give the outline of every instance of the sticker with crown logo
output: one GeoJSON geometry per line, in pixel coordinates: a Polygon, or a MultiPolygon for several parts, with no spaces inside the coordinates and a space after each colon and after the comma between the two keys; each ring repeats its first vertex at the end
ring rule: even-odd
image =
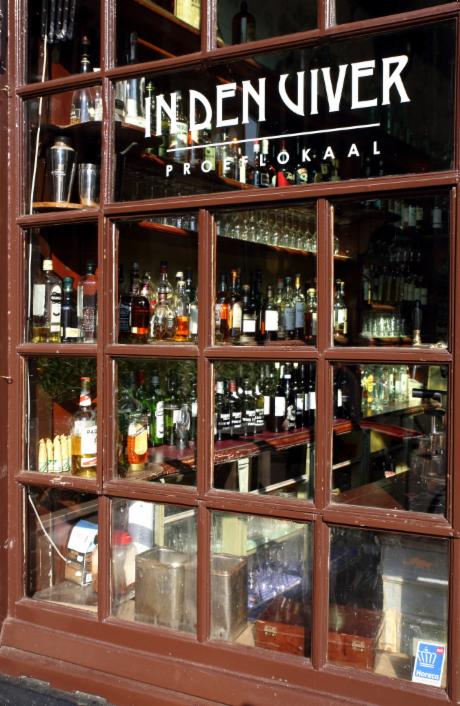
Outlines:
{"type": "Polygon", "coordinates": [[[444,644],[419,640],[417,644],[414,667],[412,677],[412,681],[418,683],[440,687],[442,684],[442,678],[446,655],[446,647],[444,644]]]}

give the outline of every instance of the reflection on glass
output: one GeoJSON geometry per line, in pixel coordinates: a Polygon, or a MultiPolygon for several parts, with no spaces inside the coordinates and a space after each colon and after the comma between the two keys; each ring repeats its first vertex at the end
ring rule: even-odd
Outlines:
{"type": "Polygon", "coordinates": [[[50,0],[39,2],[35,0],[28,0],[27,5],[28,42],[26,68],[26,82],[32,82],[58,78],[80,72],[82,56],[86,56],[90,66],[85,70],[91,71],[93,66],[99,68],[100,21],[99,2],[88,0],[58,4],[50,0]]]}
{"type": "Polygon", "coordinates": [[[25,489],[25,509],[27,516],[27,595],[36,599],[75,606],[96,613],[97,609],[97,555],[98,509],[97,497],[76,491],[67,491],[50,488],[25,489]]]}
{"type": "Polygon", "coordinates": [[[251,0],[247,2],[239,0],[218,0],[217,7],[217,36],[218,46],[225,44],[239,44],[247,42],[311,29],[317,27],[317,5],[316,0],[293,0],[286,6],[282,6],[272,0],[265,2],[261,0],[251,0]]]}
{"type": "MultiPolygon", "coordinates": [[[[333,528],[331,533],[329,630],[328,645],[328,660],[352,668],[369,670],[389,677],[410,680],[413,676],[414,662],[419,642],[435,642],[446,652],[447,646],[448,584],[449,575],[448,540],[342,528],[333,528]]],[[[441,686],[446,687],[445,664],[441,686]]]]}
{"type": "Polygon", "coordinates": [[[430,365],[379,365],[373,364],[351,365],[338,363],[334,367],[334,402],[335,430],[333,444],[333,500],[340,503],[442,514],[446,514],[447,451],[447,424],[446,413],[448,393],[447,367],[430,365]]]}
{"type": "Polygon", "coordinates": [[[99,179],[102,109],[100,86],[77,91],[61,93],[31,99],[26,102],[26,112],[27,178],[24,196],[26,212],[38,212],[56,209],[75,210],[97,206],[96,197],[99,187],[99,179]],[[78,173],[83,164],[91,165],[94,175],[92,179],[94,199],[90,205],[79,187],[78,173]]]}
{"type": "Polygon", "coordinates": [[[196,510],[172,505],[163,505],[144,501],[120,499],[112,502],[111,567],[112,612],[124,620],[137,621],[188,632],[196,632],[196,510]]]}
{"type": "Polygon", "coordinates": [[[97,464],[96,383],[96,360],[87,358],[41,357],[29,359],[26,394],[27,408],[24,433],[26,470],[48,473],[71,474],[91,478],[96,476],[97,464]]]}
{"type": "Polygon", "coordinates": [[[396,13],[412,11],[443,4],[444,0],[385,0],[385,3],[380,4],[372,0],[333,0],[331,11],[332,21],[338,24],[348,22],[359,21],[396,13]]]}
{"type": "Polygon", "coordinates": [[[214,405],[214,487],[243,492],[266,493],[284,497],[309,498],[312,492],[315,457],[316,371],[314,363],[279,363],[221,362],[214,365],[215,392],[214,405]]]}
{"type": "Polygon", "coordinates": [[[168,58],[198,51],[200,46],[201,0],[161,0],[145,2],[139,2],[135,0],[116,0],[116,13],[117,31],[116,60],[118,65],[131,64],[159,59],[168,58]]]}
{"type": "Polygon", "coordinates": [[[265,344],[282,341],[293,343],[314,345],[316,341],[316,320],[317,316],[316,291],[316,217],[314,207],[299,204],[290,208],[223,212],[216,216],[218,238],[217,242],[219,275],[216,289],[215,322],[215,342],[244,345],[265,344]]]}
{"type": "Polygon", "coordinates": [[[115,83],[116,200],[145,199],[242,189],[279,187],[348,179],[443,170],[453,167],[453,118],[455,25],[449,21],[434,25],[300,49],[287,49],[246,59],[234,59],[225,66],[191,69],[174,74],[138,75],[136,95],[142,97],[128,105],[126,81],[115,83]],[[364,62],[370,66],[368,76],[360,73],[364,62]],[[428,80],[435,93],[423,90],[428,80]]]}
{"type": "Polygon", "coordinates": [[[399,345],[447,347],[449,311],[449,197],[445,195],[419,196],[337,203],[335,209],[335,236],[338,252],[335,261],[334,343],[341,345],[399,345]]]}
{"type": "Polygon", "coordinates": [[[214,512],[212,526],[211,565],[211,638],[306,657],[310,657],[311,613],[311,581],[312,547],[310,526],[293,521],[230,513],[214,512]]]}
{"type": "Polygon", "coordinates": [[[120,343],[196,343],[198,332],[197,234],[197,214],[180,214],[161,217],[153,217],[123,222],[118,225],[118,252],[119,274],[118,297],[118,339],[120,343]]]}
{"type": "Polygon", "coordinates": [[[27,295],[25,340],[37,343],[49,343],[78,342],[95,343],[97,336],[97,230],[95,224],[75,225],[31,229],[28,233],[27,245],[28,249],[26,278],[27,284],[27,295]],[[63,302],[63,279],[72,277],[72,288],[68,282],[69,297],[63,302]],[[77,323],[69,338],[69,320],[77,318],[77,323]]]}
{"type": "Polygon", "coordinates": [[[197,430],[196,362],[183,360],[136,360],[120,359],[117,365],[118,385],[117,401],[118,409],[117,456],[119,475],[134,480],[153,481],[194,485],[196,481],[195,455],[197,430]]]}

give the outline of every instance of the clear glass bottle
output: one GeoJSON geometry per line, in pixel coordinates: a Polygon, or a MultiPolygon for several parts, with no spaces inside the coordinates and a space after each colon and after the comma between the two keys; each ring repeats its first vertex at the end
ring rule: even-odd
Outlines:
{"type": "Polygon", "coordinates": [[[168,278],[168,262],[164,260],[160,262],[160,266],[158,286],[158,291],[161,289],[164,293],[168,302],[172,304],[174,294],[172,286],[168,278]]]}
{"type": "Polygon", "coordinates": [[[147,271],[145,271],[142,277],[141,283],[140,294],[146,298],[149,302],[149,314],[152,318],[156,302],[156,298],[157,294],[156,289],[152,280],[151,274],[147,271]]]}
{"type": "Polygon", "coordinates": [[[220,278],[220,282],[216,296],[215,315],[215,340],[221,342],[228,340],[229,314],[229,304],[227,292],[227,279],[225,273],[221,273],[220,278]]]}
{"type": "Polygon", "coordinates": [[[79,324],[81,332],[81,340],[86,343],[95,343],[97,339],[97,289],[96,264],[92,261],[87,261],[85,276],[80,279],[78,284],[77,295],[77,309],[79,324]]]}
{"type": "Polygon", "coordinates": [[[39,280],[33,284],[32,317],[32,343],[60,343],[61,308],[62,300],[62,281],[60,277],[54,273],[52,260],[48,258],[43,261],[41,276],[39,280]]]}
{"type": "Polygon", "coordinates": [[[294,293],[292,287],[292,279],[288,275],[285,279],[285,285],[281,300],[281,315],[283,323],[283,328],[286,338],[291,340],[295,338],[295,304],[294,293]]]}
{"type": "Polygon", "coordinates": [[[163,444],[164,440],[164,396],[161,390],[159,375],[153,375],[151,381],[151,389],[148,401],[150,420],[150,438],[153,446],[159,446],[163,444]]]}
{"type": "Polygon", "coordinates": [[[184,342],[189,340],[190,330],[190,302],[187,295],[185,282],[182,278],[178,283],[176,295],[175,310],[175,331],[174,340],[178,342],[184,342]]]}
{"type": "Polygon", "coordinates": [[[97,463],[97,427],[96,412],[91,400],[91,382],[89,377],[81,377],[81,390],[79,404],[79,408],[73,417],[71,431],[72,469],[73,474],[86,477],[96,477],[97,463]]]}
{"type": "MultiPolygon", "coordinates": [[[[76,124],[88,122],[95,120],[95,105],[93,91],[91,87],[77,88],[72,95],[70,117],[70,124],[76,124]]],[[[82,53],[80,67],[80,73],[91,73],[92,69],[89,57],[89,39],[85,36],[82,40],[82,53]]]]}
{"type": "Polygon", "coordinates": [[[301,289],[300,274],[296,274],[295,277],[294,293],[293,298],[294,298],[295,320],[295,339],[304,340],[305,324],[305,297],[301,289]]]}
{"type": "Polygon", "coordinates": [[[78,343],[81,339],[81,333],[78,320],[77,309],[73,286],[73,277],[63,277],[63,293],[61,311],[61,317],[60,338],[62,343],[78,343]]]}
{"type": "Polygon", "coordinates": [[[242,320],[242,304],[240,295],[238,289],[238,273],[235,269],[231,271],[231,283],[228,296],[229,302],[229,337],[232,342],[238,342],[241,334],[242,320]]]}
{"type": "Polygon", "coordinates": [[[308,288],[305,304],[305,323],[304,330],[305,340],[308,345],[316,345],[317,327],[317,297],[315,288],[308,288]]]}
{"type": "Polygon", "coordinates": [[[344,288],[346,283],[342,280],[336,280],[336,288],[334,300],[333,331],[335,336],[347,336],[348,330],[348,312],[345,300],[345,295],[344,288]]]}
{"type": "Polygon", "coordinates": [[[167,294],[161,285],[158,291],[158,302],[155,307],[153,316],[150,323],[149,342],[165,340],[170,340],[174,338],[175,330],[175,316],[174,311],[167,299],[167,294]]]}

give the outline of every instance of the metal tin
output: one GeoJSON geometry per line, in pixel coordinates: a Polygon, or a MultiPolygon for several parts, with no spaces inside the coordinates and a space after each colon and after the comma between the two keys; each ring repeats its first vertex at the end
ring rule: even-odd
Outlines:
{"type": "Polygon", "coordinates": [[[162,547],[156,547],[136,556],[136,569],[135,616],[137,620],[176,629],[181,629],[183,621],[184,607],[184,566],[191,556],[162,547]]]}

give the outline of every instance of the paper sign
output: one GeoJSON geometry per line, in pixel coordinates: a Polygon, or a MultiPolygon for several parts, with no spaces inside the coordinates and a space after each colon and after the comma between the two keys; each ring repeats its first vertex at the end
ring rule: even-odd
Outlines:
{"type": "Polygon", "coordinates": [[[440,687],[441,685],[444,664],[446,656],[446,646],[440,643],[428,642],[418,640],[415,661],[412,678],[413,682],[440,687]]]}

